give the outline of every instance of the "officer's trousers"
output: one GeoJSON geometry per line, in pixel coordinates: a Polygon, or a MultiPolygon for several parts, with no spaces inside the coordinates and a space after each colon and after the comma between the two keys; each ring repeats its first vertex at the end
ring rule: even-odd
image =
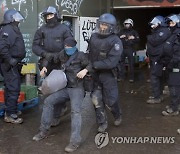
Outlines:
{"type": "Polygon", "coordinates": [[[150,76],[151,84],[152,96],[155,98],[160,98],[161,94],[162,96],[163,90],[163,72],[162,74],[163,70],[162,71],[163,67],[163,66],[159,64],[155,64],[155,62],[151,62],[150,68],[151,70],[150,76]]]}
{"type": "Polygon", "coordinates": [[[2,62],[1,67],[2,74],[4,78],[4,84],[5,90],[4,88],[5,95],[4,93],[5,99],[5,111],[7,115],[13,114],[17,113],[17,103],[20,91],[21,80],[20,75],[21,66],[17,65],[13,67],[5,63],[3,63],[2,62]]]}
{"type": "Polygon", "coordinates": [[[100,125],[104,123],[107,123],[107,118],[105,108],[106,105],[109,110],[110,110],[113,115],[115,119],[120,118],[121,114],[119,104],[119,96],[117,80],[114,78],[112,74],[108,74],[107,72],[107,74],[100,76],[100,82],[99,86],[95,87],[91,95],[92,101],[94,105],[96,114],[97,122],[100,125]]]}
{"type": "Polygon", "coordinates": [[[120,75],[119,73],[120,78],[125,79],[125,70],[126,72],[125,63],[126,63],[125,60],[127,56],[128,60],[129,70],[130,72],[129,79],[134,80],[134,62],[135,64],[134,57],[134,53],[132,49],[125,49],[124,48],[123,53],[121,57],[121,70],[120,75]]]}
{"type": "Polygon", "coordinates": [[[178,85],[176,86],[169,86],[170,96],[171,100],[170,107],[171,107],[173,111],[177,111],[178,109],[178,107],[180,103],[180,86],[178,85]]]}

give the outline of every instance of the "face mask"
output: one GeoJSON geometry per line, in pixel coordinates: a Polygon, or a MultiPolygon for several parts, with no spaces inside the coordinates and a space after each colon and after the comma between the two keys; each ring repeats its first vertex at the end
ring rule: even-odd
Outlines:
{"type": "Polygon", "coordinates": [[[13,25],[18,27],[20,23],[15,21],[15,22],[12,23],[13,25]]]}
{"type": "Polygon", "coordinates": [[[56,17],[54,17],[50,19],[47,19],[47,24],[50,26],[54,26],[57,22],[57,21],[56,17]]]}
{"type": "Polygon", "coordinates": [[[75,45],[74,47],[70,48],[65,48],[65,51],[68,56],[70,56],[74,54],[77,49],[75,45]]]}
{"type": "Polygon", "coordinates": [[[152,24],[151,27],[153,29],[157,28],[159,26],[152,24]]]}
{"type": "Polygon", "coordinates": [[[125,24],[125,28],[127,29],[131,28],[131,25],[129,24],[125,24]]]}

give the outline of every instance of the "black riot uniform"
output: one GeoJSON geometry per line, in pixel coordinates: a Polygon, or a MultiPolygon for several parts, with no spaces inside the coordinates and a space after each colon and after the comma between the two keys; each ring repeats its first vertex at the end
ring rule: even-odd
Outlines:
{"type": "Polygon", "coordinates": [[[134,57],[135,53],[134,49],[134,45],[138,43],[139,41],[139,36],[136,30],[133,29],[133,23],[132,19],[126,19],[124,22],[124,26],[126,26],[126,24],[129,24],[129,27],[127,28],[122,29],[119,33],[118,35],[122,41],[123,45],[123,52],[121,58],[121,71],[120,69],[118,78],[125,79],[125,62],[126,56],[128,59],[129,66],[130,72],[129,81],[132,82],[134,81],[134,62],[135,58],[134,57]],[[130,38],[132,36],[135,38],[130,38]],[[125,37],[122,37],[123,36],[125,37]]]}
{"type": "Polygon", "coordinates": [[[46,66],[48,71],[47,75],[48,74],[54,69],[59,69],[59,61],[54,61],[54,57],[55,59],[58,55],[60,51],[64,49],[64,39],[69,38],[67,37],[72,37],[70,30],[64,25],[59,23],[55,23],[57,24],[53,27],[48,27],[48,25],[45,25],[38,29],[34,37],[33,46],[32,48],[34,53],[42,58],[40,60],[40,65],[41,65],[40,69],[44,66],[46,66]],[[45,57],[44,54],[45,53],[46,53],[50,55],[49,57],[45,57]]]}
{"type": "Polygon", "coordinates": [[[40,62],[39,60],[40,66],[40,70],[41,70],[43,66],[47,67],[48,72],[46,73],[48,74],[54,69],[59,69],[60,64],[57,58],[60,51],[64,49],[64,40],[69,37],[73,37],[69,28],[63,24],[62,25],[59,21],[59,16],[57,11],[56,10],[54,11],[55,8],[50,6],[44,10],[42,14],[44,16],[46,23],[46,24],[39,28],[36,32],[34,37],[32,49],[33,51],[36,55],[41,57],[40,62]],[[46,18],[48,14],[54,14],[54,18],[47,20],[46,18]]]}
{"type": "MultiPolygon", "coordinates": [[[[113,30],[115,25],[116,25],[116,20],[114,16],[110,14],[106,13],[106,14],[101,15],[99,19],[99,22],[97,22],[97,26],[96,33],[92,34],[92,35],[89,42],[89,54],[90,60],[94,73],[93,72],[94,84],[94,88],[92,94],[92,101],[94,105],[96,113],[97,121],[99,125],[98,131],[101,132],[105,131],[107,127],[107,120],[105,110],[105,105],[109,108],[112,113],[114,117],[118,122],[117,124],[115,121],[115,125],[119,125],[121,120],[121,115],[119,107],[119,105],[118,86],[114,69],[117,65],[120,59],[121,54],[123,49],[121,40],[119,39],[117,35],[115,35],[113,30]],[[101,24],[105,24],[109,27],[105,30],[101,28],[101,24]]],[[[90,68],[87,69],[90,70],[90,68]]]]}
{"type": "Polygon", "coordinates": [[[168,68],[169,66],[169,74],[168,85],[170,93],[171,101],[169,110],[165,111],[168,112],[165,114],[179,114],[178,107],[180,103],[180,40],[178,39],[176,39],[173,49],[174,49],[173,53],[173,57],[170,62],[168,68]]]}
{"type": "Polygon", "coordinates": [[[180,103],[180,27],[180,19],[178,15],[173,14],[173,15],[168,16],[167,19],[168,22],[172,33],[171,37],[168,39],[171,44],[172,44],[170,50],[171,48],[171,56],[168,56],[172,58],[168,61],[169,63],[167,64],[168,72],[168,85],[170,93],[171,101],[169,108],[168,107],[166,111],[162,111],[162,114],[166,116],[167,115],[177,115],[179,114],[178,107],[180,103]],[[175,23],[176,23],[175,25],[171,26],[170,22],[175,23]]]}
{"type": "MultiPolygon", "coordinates": [[[[45,24],[36,31],[33,42],[32,49],[33,53],[37,54],[36,55],[41,57],[39,61],[39,68],[40,70],[44,67],[48,68],[47,69],[47,75],[54,69],[60,69],[61,63],[58,59],[60,53],[64,48],[64,40],[69,37],[72,37],[72,34],[69,28],[65,25],[60,23],[60,16],[56,8],[50,6],[46,8],[45,9],[42,14],[45,20],[46,24],[45,24]],[[48,20],[46,16],[50,14],[54,14],[54,16],[53,18],[48,20]]],[[[60,106],[55,108],[54,116],[58,118],[60,115],[59,111],[61,111],[60,106]]]]}
{"type": "Polygon", "coordinates": [[[25,47],[22,35],[18,26],[19,22],[24,19],[23,18],[20,13],[15,10],[12,9],[5,12],[4,19],[4,20],[1,25],[0,36],[0,63],[2,75],[4,77],[5,95],[5,110],[6,114],[5,119],[6,122],[18,123],[22,123],[22,119],[18,119],[17,112],[17,102],[20,90],[20,86],[21,82],[20,77],[21,65],[19,64],[21,61],[25,56],[25,47]]]}
{"type": "Polygon", "coordinates": [[[163,64],[162,59],[165,49],[166,51],[165,46],[166,40],[171,36],[171,32],[164,22],[164,18],[160,16],[157,16],[150,22],[152,29],[153,27],[152,32],[151,34],[147,36],[147,54],[148,54],[150,59],[151,75],[151,81],[152,95],[147,101],[147,103],[160,103],[161,101],[162,89],[163,87],[162,82],[162,78],[163,64]],[[154,25],[156,26],[158,27],[154,27],[154,25]]]}

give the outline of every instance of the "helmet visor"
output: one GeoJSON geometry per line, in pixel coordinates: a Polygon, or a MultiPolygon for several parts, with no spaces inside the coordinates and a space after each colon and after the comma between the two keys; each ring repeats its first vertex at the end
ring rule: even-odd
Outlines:
{"type": "Polygon", "coordinates": [[[178,15],[173,15],[169,17],[167,17],[167,23],[169,23],[171,21],[175,23],[179,23],[180,21],[178,17],[176,16],[178,15]]]}
{"type": "Polygon", "coordinates": [[[49,7],[45,9],[42,13],[42,16],[45,16],[49,14],[56,14],[57,13],[56,8],[55,8],[51,6],[49,6],[49,7]]]}
{"type": "Polygon", "coordinates": [[[155,17],[156,18],[152,18],[154,19],[148,24],[153,25],[157,25],[161,23],[159,19],[155,17]]]}
{"type": "Polygon", "coordinates": [[[108,35],[112,33],[113,33],[113,29],[112,25],[111,25],[107,23],[101,22],[98,20],[96,26],[95,32],[101,35],[108,35]]]}
{"type": "Polygon", "coordinates": [[[21,13],[20,12],[16,12],[13,16],[13,19],[17,22],[19,22],[25,19],[21,13]]]}
{"type": "Polygon", "coordinates": [[[46,12],[49,13],[53,13],[54,15],[57,11],[56,10],[56,8],[50,6],[48,7],[46,12]]]}

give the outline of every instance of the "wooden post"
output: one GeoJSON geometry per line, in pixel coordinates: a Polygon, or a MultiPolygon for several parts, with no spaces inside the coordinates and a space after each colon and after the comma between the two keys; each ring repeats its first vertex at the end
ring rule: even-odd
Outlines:
{"type": "Polygon", "coordinates": [[[28,85],[35,85],[35,75],[33,74],[26,74],[25,77],[25,84],[28,85]]]}
{"type": "Polygon", "coordinates": [[[27,65],[23,65],[21,72],[24,76],[25,74],[25,84],[28,85],[35,85],[35,80],[36,68],[36,64],[34,63],[28,63],[27,65]]]}

